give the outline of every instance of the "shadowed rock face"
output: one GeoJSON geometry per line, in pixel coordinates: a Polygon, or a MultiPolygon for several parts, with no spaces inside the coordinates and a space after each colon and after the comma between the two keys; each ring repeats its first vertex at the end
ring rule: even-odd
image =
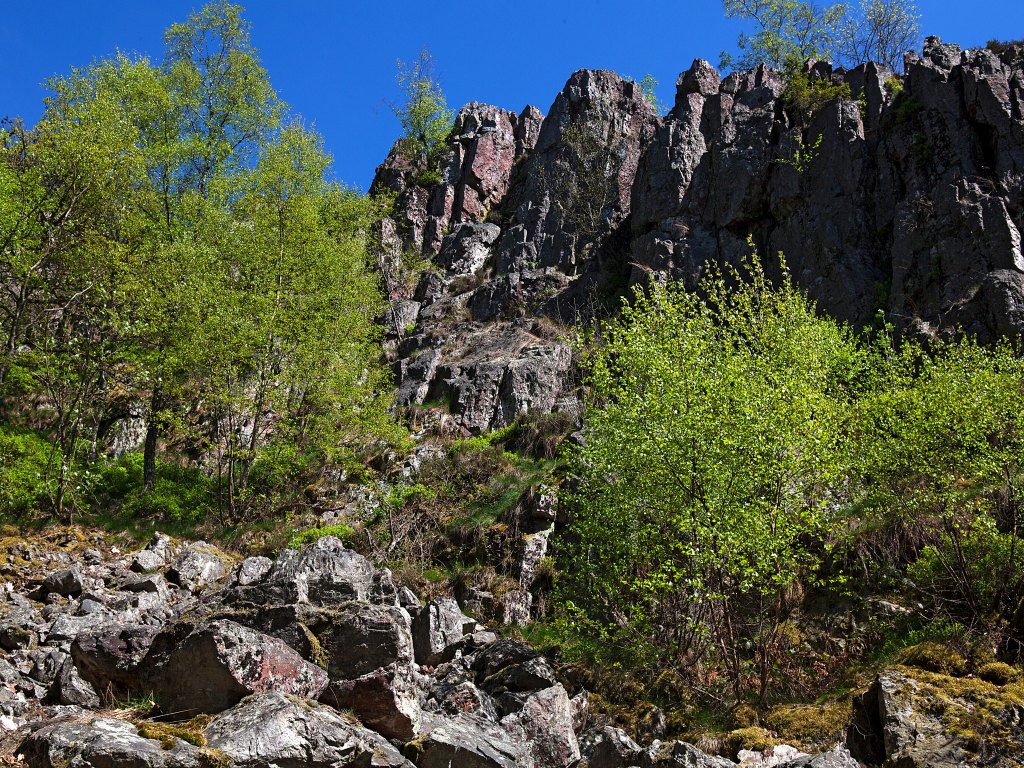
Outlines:
{"type": "Polygon", "coordinates": [[[572,410],[571,367],[549,338],[514,346],[492,340],[509,337],[513,322],[545,317],[565,323],[589,314],[631,285],[672,278],[693,284],[710,264],[737,264],[754,246],[777,275],[780,251],[792,275],[825,312],[859,325],[884,309],[897,326],[923,336],[964,331],[987,341],[1024,330],[1024,265],[1020,232],[1024,219],[1024,48],[965,51],[929,37],[922,56],[908,55],[905,74],[897,75],[875,64],[834,72],[826,63],[813,64],[812,76],[849,85],[852,99],[827,103],[809,117],[801,117],[785,102],[783,77],[764,67],[723,77],[709,63],[698,59],[678,80],[674,107],[663,119],[654,114],[636,85],[608,71],[574,72],[544,118],[531,106],[518,115],[475,103],[460,111],[438,185],[417,186],[417,169],[393,152],[377,173],[373,189],[397,192],[396,214],[382,227],[382,265],[394,264],[403,248],[438,256],[438,268],[415,287],[388,280],[396,305],[389,317],[389,336],[402,403],[450,402],[454,425],[471,433],[503,426],[527,410],[572,410]],[[508,376],[524,359],[536,386],[523,388],[508,376]]]}

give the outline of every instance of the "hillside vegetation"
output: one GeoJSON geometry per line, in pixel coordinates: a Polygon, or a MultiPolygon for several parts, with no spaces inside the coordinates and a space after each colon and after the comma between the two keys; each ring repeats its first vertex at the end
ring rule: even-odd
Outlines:
{"type": "MultiPolygon", "coordinates": [[[[232,621],[255,620],[239,607],[265,576],[310,561],[291,582],[357,562],[362,602],[394,609],[388,632],[444,608],[457,630],[434,650],[394,651],[413,703],[416,665],[443,682],[449,663],[498,640],[462,627],[484,622],[529,641],[556,666],[510,644],[547,675],[519,693],[564,685],[590,726],[621,725],[638,739],[684,736],[730,759],[785,742],[820,751],[845,741],[866,762],[892,759],[877,712],[887,702],[908,700],[979,757],[1018,743],[1024,637],[1024,521],[1018,521],[1024,457],[1024,269],[1019,235],[1024,194],[1019,105],[1024,97],[1024,46],[1009,41],[971,52],[931,39],[902,76],[871,62],[837,70],[811,59],[830,53],[894,60],[907,36],[916,35],[916,9],[890,2],[826,9],[841,29],[794,44],[776,13],[807,4],[726,2],[729,14],[778,23],[740,46],[749,69],[723,77],[702,59],[680,77],[675,105],[664,115],[650,87],[604,70],[575,72],[545,118],[532,106],[518,114],[474,103],[453,114],[431,72],[429,52],[399,70],[401,136],[366,195],[333,180],[322,139],[278,98],[252,44],[240,7],[217,1],[167,29],[161,62],[118,55],[52,79],[39,124],[3,123],[0,141],[0,509],[7,563],[35,592],[31,541],[140,541],[159,531],[208,540],[236,554],[270,556],[250,585],[231,575],[232,621]],[[897,25],[873,49],[857,37],[868,23],[897,25]]],[[[218,579],[229,579],[233,556],[157,536],[142,558],[172,569],[171,551],[216,561],[218,579]]],[[[287,636],[319,676],[321,642],[296,618],[287,636]]],[[[521,705],[510,682],[479,674],[493,700],[521,705]]],[[[333,639],[337,617],[324,607],[317,630],[333,639]]],[[[286,612],[303,600],[288,593],[265,603],[286,612]]],[[[208,584],[173,593],[185,606],[208,584]]],[[[403,725],[408,755],[420,748],[403,725]]]]}

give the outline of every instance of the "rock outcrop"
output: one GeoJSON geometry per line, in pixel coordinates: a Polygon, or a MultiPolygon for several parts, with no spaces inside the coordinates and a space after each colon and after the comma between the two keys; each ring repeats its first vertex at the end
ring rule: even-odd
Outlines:
{"type": "Polygon", "coordinates": [[[572,358],[556,326],[594,313],[632,285],[673,278],[693,284],[710,264],[738,264],[755,247],[773,271],[780,251],[792,276],[827,313],[863,325],[882,309],[898,327],[919,335],[970,333],[987,340],[1024,331],[1024,263],[1020,234],[1024,221],[1024,46],[1012,46],[1003,51],[964,50],[929,37],[922,55],[908,55],[904,75],[871,64],[836,72],[824,63],[808,64],[810,77],[849,88],[850,98],[837,98],[807,115],[786,99],[783,76],[764,67],[723,77],[702,59],[679,77],[673,109],[660,119],[634,84],[610,72],[582,70],[572,75],[544,118],[531,106],[518,115],[475,103],[460,111],[438,182],[430,185],[396,150],[379,169],[372,189],[397,193],[395,216],[382,227],[382,261],[395,302],[387,320],[401,404],[443,405],[456,428],[476,432],[501,427],[526,411],[573,410],[572,358]],[[400,253],[413,249],[435,262],[414,281],[395,279],[400,253]]]}

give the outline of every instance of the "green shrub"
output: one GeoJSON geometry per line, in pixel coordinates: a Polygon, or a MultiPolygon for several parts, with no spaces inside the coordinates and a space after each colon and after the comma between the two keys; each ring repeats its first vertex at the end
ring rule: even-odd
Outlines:
{"type": "Polygon", "coordinates": [[[936,609],[967,619],[985,619],[990,608],[1000,603],[1015,605],[1021,596],[1007,593],[1017,580],[1011,576],[1020,573],[1024,566],[1024,550],[1011,534],[999,532],[991,518],[979,517],[950,524],[935,543],[924,547],[908,569],[908,575],[936,609]]]}
{"type": "Polygon", "coordinates": [[[807,74],[800,72],[790,76],[782,93],[783,103],[798,123],[805,124],[824,106],[837,99],[850,99],[852,95],[848,83],[835,84],[831,80],[822,78],[812,78],[807,74]]]}
{"type": "Polygon", "coordinates": [[[37,509],[48,498],[47,486],[48,469],[54,449],[50,443],[35,432],[0,425],[0,516],[19,516],[37,509]]]}
{"type": "Polygon", "coordinates": [[[134,452],[124,455],[114,462],[99,465],[91,490],[95,506],[99,508],[114,503],[120,503],[122,512],[130,516],[159,519],[188,524],[198,523],[214,512],[215,504],[215,483],[198,468],[157,461],[155,487],[148,493],[143,491],[142,453],[134,452]]]}

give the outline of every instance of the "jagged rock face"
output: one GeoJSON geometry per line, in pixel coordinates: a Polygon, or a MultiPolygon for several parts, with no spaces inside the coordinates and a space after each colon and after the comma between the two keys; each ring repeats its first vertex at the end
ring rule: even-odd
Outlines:
{"type": "Polygon", "coordinates": [[[509,765],[530,768],[566,768],[580,757],[576,733],[586,722],[585,694],[571,700],[545,660],[525,645],[479,629],[451,597],[423,604],[407,589],[397,590],[387,569],[379,569],[329,536],[299,551],[285,550],[276,560],[249,558],[220,580],[203,585],[201,602],[184,586],[167,583],[164,577],[199,550],[223,563],[229,558],[206,544],[178,544],[159,536],[145,551],[166,553],[164,570],[140,576],[131,569],[141,552],[90,564],[78,572],[79,596],[60,602],[39,588],[65,582],[60,567],[26,577],[18,592],[11,585],[0,591],[0,629],[12,622],[33,628],[33,645],[0,657],[0,729],[21,733],[20,757],[28,767],[130,765],[145,768],[234,764],[252,768],[292,765],[412,766],[398,748],[403,744],[418,765],[509,765]],[[157,703],[156,720],[128,722],[128,710],[95,712],[123,695],[150,692],[157,703]],[[109,625],[96,627],[65,622],[56,637],[51,629],[90,601],[107,606],[109,625]],[[164,585],[155,592],[125,591],[141,579],[164,585]],[[134,603],[140,595],[153,595],[152,613],[134,603]],[[193,720],[199,712],[217,716],[193,720]]]}
{"type": "Polygon", "coordinates": [[[397,194],[398,227],[389,233],[393,243],[396,239],[405,247],[436,253],[440,248],[447,229],[462,221],[479,222],[506,196],[514,163],[532,149],[537,140],[542,115],[535,107],[527,106],[520,115],[495,107],[474,102],[463,107],[457,115],[449,140],[449,147],[441,163],[441,181],[429,190],[415,184],[418,169],[396,146],[378,170],[370,192],[375,194],[387,191],[397,194]]]}
{"type": "Polygon", "coordinates": [[[393,745],[376,733],[351,722],[335,710],[273,692],[251,697],[238,706],[216,718],[207,729],[206,735],[209,745],[227,755],[234,765],[250,768],[270,768],[274,766],[301,765],[313,768],[333,768],[337,766],[374,766],[393,768],[413,768],[393,745]]]}
{"type": "Polygon", "coordinates": [[[820,64],[814,72],[849,85],[861,104],[835,101],[821,109],[806,127],[793,126],[780,98],[782,86],[777,74],[764,69],[733,75],[718,84],[709,64],[698,60],[680,79],[675,107],[643,157],[636,181],[633,216],[635,281],[648,272],[693,280],[707,263],[735,263],[744,254],[748,235],[766,258],[781,250],[799,284],[831,315],[857,323],[866,322],[873,311],[884,308],[903,326],[927,332],[949,332],[958,326],[985,339],[1021,331],[1021,186],[1024,133],[1020,118],[1024,61],[1007,56],[1004,62],[988,51],[964,52],[930,38],[923,58],[910,57],[902,80],[872,64],[834,74],[820,64]]]}
{"type": "Polygon", "coordinates": [[[641,150],[652,137],[659,121],[637,85],[609,71],[580,70],[572,75],[543,122],[537,144],[524,164],[522,183],[513,191],[508,207],[513,216],[498,249],[498,272],[510,272],[539,267],[552,267],[568,274],[578,274],[586,268],[588,259],[600,259],[603,248],[629,214],[631,190],[641,150]]]}
{"type": "Polygon", "coordinates": [[[811,116],[799,116],[786,101],[782,76],[764,67],[722,78],[707,61],[698,60],[679,77],[673,110],[661,121],[633,84],[610,72],[582,70],[573,74],[543,120],[533,107],[518,115],[473,103],[460,112],[438,184],[419,186],[416,169],[394,152],[378,170],[373,189],[397,192],[396,217],[382,226],[383,263],[395,263],[403,247],[438,255],[438,270],[424,274],[417,288],[387,280],[395,305],[387,317],[401,404],[449,401],[455,426],[472,433],[503,426],[524,411],[564,408],[571,376],[557,345],[544,340],[526,345],[533,363],[508,353],[509,322],[543,316],[568,324],[626,286],[672,278],[694,284],[710,264],[738,264],[755,247],[772,273],[780,251],[793,278],[827,313],[855,324],[866,324],[881,309],[901,328],[927,336],[965,331],[987,340],[1024,331],[1024,262],[1020,235],[1024,214],[1024,49],[965,51],[929,38],[922,57],[909,56],[902,77],[872,63],[845,72],[817,62],[809,70],[815,78],[850,86],[852,100],[828,102],[811,116]],[[512,371],[524,365],[531,370],[525,387],[512,371]]]}

